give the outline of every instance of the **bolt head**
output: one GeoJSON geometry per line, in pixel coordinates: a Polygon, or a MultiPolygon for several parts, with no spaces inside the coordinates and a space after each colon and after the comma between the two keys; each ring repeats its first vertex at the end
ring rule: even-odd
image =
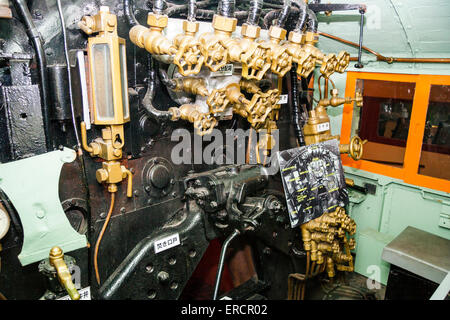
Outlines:
{"type": "Polygon", "coordinates": [[[269,30],[269,37],[274,38],[280,40],[284,40],[286,37],[287,32],[285,29],[275,26],[271,26],[269,30]]]}
{"type": "Polygon", "coordinates": [[[184,31],[188,33],[194,33],[198,32],[199,28],[199,24],[198,22],[194,22],[185,20],[183,20],[183,24],[182,26],[184,31]]]}
{"type": "Polygon", "coordinates": [[[250,25],[246,24],[243,24],[241,30],[241,32],[242,36],[254,39],[259,38],[261,29],[259,26],[250,25]]]}
{"type": "Polygon", "coordinates": [[[293,31],[292,30],[289,34],[288,38],[289,42],[297,44],[301,44],[304,43],[305,37],[305,35],[301,33],[293,31]]]}
{"type": "Polygon", "coordinates": [[[147,20],[147,24],[151,27],[164,28],[168,25],[168,16],[166,15],[162,15],[151,13],[149,13],[148,16],[147,20]]]}
{"type": "Polygon", "coordinates": [[[217,30],[227,32],[231,32],[235,31],[237,24],[237,19],[235,18],[231,18],[218,15],[214,15],[212,24],[214,29],[217,30]]]}

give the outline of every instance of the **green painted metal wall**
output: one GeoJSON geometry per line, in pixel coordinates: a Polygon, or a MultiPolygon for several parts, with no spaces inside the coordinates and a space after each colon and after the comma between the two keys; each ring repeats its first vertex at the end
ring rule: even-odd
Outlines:
{"type": "MultiPolygon", "coordinates": [[[[349,213],[358,224],[356,238],[357,242],[355,268],[356,272],[368,276],[379,278],[381,283],[386,284],[390,265],[381,259],[382,248],[409,225],[445,238],[450,240],[450,229],[442,226],[450,216],[450,194],[407,184],[399,180],[356,169],[345,167],[346,176],[354,180],[357,185],[364,186],[367,182],[376,186],[376,194],[366,195],[351,191],[350,198],[349,213]]],[[[366,1],[328,0],[329,3],[363,3],[367,5],[364,34],[364,45],[386,56],[403,57],[450,57],[450,1],[444,0],[431,1],[421,0],[372,0],[366,1]]],[[[363,59],[364,69],[355,69],[352,63],[348,70],[353,71],[416,74],[433,74],[450,75],[450,64],[421,64],[376,62],[373,55],[364,52],[363,59]]],[[[354,12],[336,12],[328,17],[319,13],[319,31],[329,33],[357,43],[359,38],[360,15],[354,12]]],[[[347,45],[324,37],[320,37],[319,48],[325,52],[338,52],[345,49],[353,56],[357,56],[357,49],[347,45]]],[[[328,109],[333,135],[340,134],[342,119],[343,106],[328,109]]],[[[331,78],[343,97],[345,92],[346,74],[334,74],[331,78]]]]}

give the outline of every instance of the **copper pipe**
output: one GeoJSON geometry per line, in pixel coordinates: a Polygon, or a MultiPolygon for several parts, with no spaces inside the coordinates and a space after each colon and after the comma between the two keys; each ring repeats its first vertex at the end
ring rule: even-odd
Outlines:
{"type": "MultiPolygon", "coordinates": [[[[388,57],[384,56],[377,52],[365,46],[362,46],[362,49],[376,56],[378,61],[383,61],[389,63],[399,62],[412,63],[450,63],[450,58],[408,58],[388,57]]],[[[324,32],[319,32],[320,35],[352,46],[359,47],[359,44],[344,39],[324,32]]],[[[351,57],[350,60],[353,61],[358,61],[358,57],[351,57]]]]}
{"type": "Polygon", "coordinates": [[[111,193],[111,201],[110,208],[103,226],[97,240],[94,251],[94,266],[97,283],[100,285],[100,278],[98,268],[98,261],[97,263],[98,257],[98,253],[100,244],[111,217],[114,205],[115,195],[115,193],[111,193]]]}

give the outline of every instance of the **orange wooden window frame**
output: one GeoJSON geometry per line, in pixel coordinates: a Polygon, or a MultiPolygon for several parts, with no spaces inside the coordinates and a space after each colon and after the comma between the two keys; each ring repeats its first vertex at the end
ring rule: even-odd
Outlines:
{"type": "MultiPolygon", "coordinates": [[[[430,91],[431,85],[450,85],[450,76],[434,75],[396,74],[380,73],[358,72],[347,72],[347,76],[345,96],[354,96],[357,80],[362,79],[405,82],[412,82],[416,84],[410,123],[410,127],[414,130],[409,130],[404,159],[404,163],[402,168],[394,167],[365,160],[355,161],[346,155],[341,155],[343,165],[398,179],[410,184],[446,192],[450,192],[450,181],[442,179],[422,175],[418,173],[419,163],[421,156],[423,136],[425,129],[425,124],[428,108],[430,91]]],[[[350,140],[353,116],[353,104],[344,104],[341,132],[341,143],[344,144],[350,140]]]]}

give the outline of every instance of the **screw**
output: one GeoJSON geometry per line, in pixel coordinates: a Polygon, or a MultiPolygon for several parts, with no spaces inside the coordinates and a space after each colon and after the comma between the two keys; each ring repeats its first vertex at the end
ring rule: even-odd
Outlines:
{"type": "Polygon", "coordinates": [[[134,194],[137,198],[139,196],[139,192],[140,191],[136,190],[135,189],[134,194]]]}
{"type": "Polygon", "coordinates": [[[150,192],[151,190],[150,186],[146,186],[145,189],[145,191],[150,192]]]}
{"type": "Polygon", "coordinates": [[[125,207],[122,207],[120,210],[120,211],[123,215],[126,211],[125,207]]]}
{"type": "Polygon", "coordinates": [[[213,201],[210,203],[211,208],[216,208],[218,206],[217,202],[213,201]]]}
{"type": "Polygon", "coordinates": [[[101,212],[99,216],[100,216],[100,218],[104,219],[106,216],[106,212],[101,212]]]}
{"type": "Polygon", "coordinates": [[[147,201],[147,205],[151,205],[153,201],[151,200],[153,199],[148,199],[147,201]]]}
{"type": "Polygon", "coordinates": [[[176,192],[172,192],[172,194],[171,194],[174,199],[177,195],[177,193],[176,192]]]}
{"type": "Polygon", "coordinates": [[[272,254],[271,253],[271,249],[269,247],[265,247],[263,250],[263,254],[268,255],[272,254]]]}

